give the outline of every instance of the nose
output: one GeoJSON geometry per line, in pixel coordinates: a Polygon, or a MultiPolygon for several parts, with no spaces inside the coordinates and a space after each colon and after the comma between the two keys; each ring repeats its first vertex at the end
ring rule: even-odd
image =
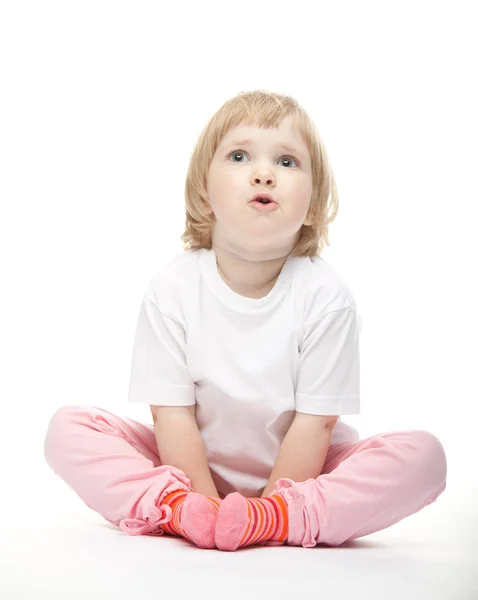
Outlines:
{"type": "Polygon", "coordinates": [[[259,175],[257,169],[253,176],[253,180],[255,184],[260,184],[275,185],[275,178],[273,172],[269,169],[265,169],[259,175]]]}
{"type": "Polygon", "coordinates": [[[275,176],[274,171],[267,166],[263,165],[261,167],[257,166],[253,171],[251,178],[255,185],[262,184],[269,186],[275,186],[275,176]]]}
{"type": "Polygon", "coordinates": [[[268,184],[272,184],[273,180],[272,178],[267,178],[267,179],[263,177],[264,178],[255,177],[253,181],[257,184],[264,182],[268,184]]]}

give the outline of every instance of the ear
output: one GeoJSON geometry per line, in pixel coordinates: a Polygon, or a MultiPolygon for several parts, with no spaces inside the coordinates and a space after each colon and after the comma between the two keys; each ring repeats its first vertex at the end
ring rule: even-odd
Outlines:
{"type": "Polygon", "coordinates": [[[207,215],[208,214],[214,215],[213,209],[211,205],[206,201],[204,201],[204,209],[207,215]]]}
{"type": "Polygon", "coordinates": [[[307,226],[311,226],[313,224],[313,220],[310,216],[305,219],[303,224],[307,226]]]}

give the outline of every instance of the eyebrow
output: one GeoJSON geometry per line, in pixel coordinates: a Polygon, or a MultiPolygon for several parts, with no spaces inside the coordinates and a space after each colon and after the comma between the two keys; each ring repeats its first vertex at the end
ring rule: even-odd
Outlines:
{"type": "MultiPolygon", "coordinates": [[[[224,145],[225,147],[234,146],[238,146],[255,145],[255,141],[246,139],[247,140],[240,140],[232,141],[224,145]]],[[[305,154],[299,150],[295,148],[285,144],[278,144],[278,147],[284,150],[289,151],[300,156],[304,159],[307,158],[305,154]]]]}

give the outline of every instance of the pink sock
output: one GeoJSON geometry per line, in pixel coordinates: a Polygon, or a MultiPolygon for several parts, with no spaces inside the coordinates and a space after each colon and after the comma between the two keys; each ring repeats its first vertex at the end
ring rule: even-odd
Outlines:
{"type": "Polygon", "coordinates": [[[207,497],[195,492],[187,492],[179,490],[170,494],[162,504],[168,504],[172,509],[173,516],[170,522],[161,526],[163,530],[170,535],[178,535],[187,538],[201,548],[207,548],[211,549],[216,547],[214,538],[217,515],[222,500],[218,498],[207,497]]]}
{"type": "Polygon", "coordinates": [[[266,541],[273,542],[273,546],[286,543],[288,534],[288,513],[286,501],[279,495],[275,494],[260,499],[256,498],[246,498],[236,492],[227,496],[222,502],[217,517],[215,537],[215,542],[218,549],[223,550],[234,551],[239,547],[257,544],[266,541]]]}

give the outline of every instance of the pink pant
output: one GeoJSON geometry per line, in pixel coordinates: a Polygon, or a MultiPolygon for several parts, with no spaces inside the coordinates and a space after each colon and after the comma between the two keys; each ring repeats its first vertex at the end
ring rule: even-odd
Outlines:
{"type": "MultiPolygon", "coordinates": [[[[288,505],[289,523],[288,545],[312,547],[319,543],[334,546],[387,528],[435,501],[446,488],[447,461],[442,444],[433,434],[423,430],[409,430],[378,434],[363,440],[330,446],[321,476],[297,483],[287,478],[279,479],[273,492],[281,495],[288,505]]],[[[89,507],[130,535],[146,534],[163,535],[159,524],[169,521],[172,509],[161,503],[168,494],[178,489],[192,490],[190,481],[183,471],[160,463],[153,426],[117,416],[103,409],[89,406],[64,406],[54,413],[49,423],[44,445],[45,458],[50,466],[79,496],[89,507]]]]}

